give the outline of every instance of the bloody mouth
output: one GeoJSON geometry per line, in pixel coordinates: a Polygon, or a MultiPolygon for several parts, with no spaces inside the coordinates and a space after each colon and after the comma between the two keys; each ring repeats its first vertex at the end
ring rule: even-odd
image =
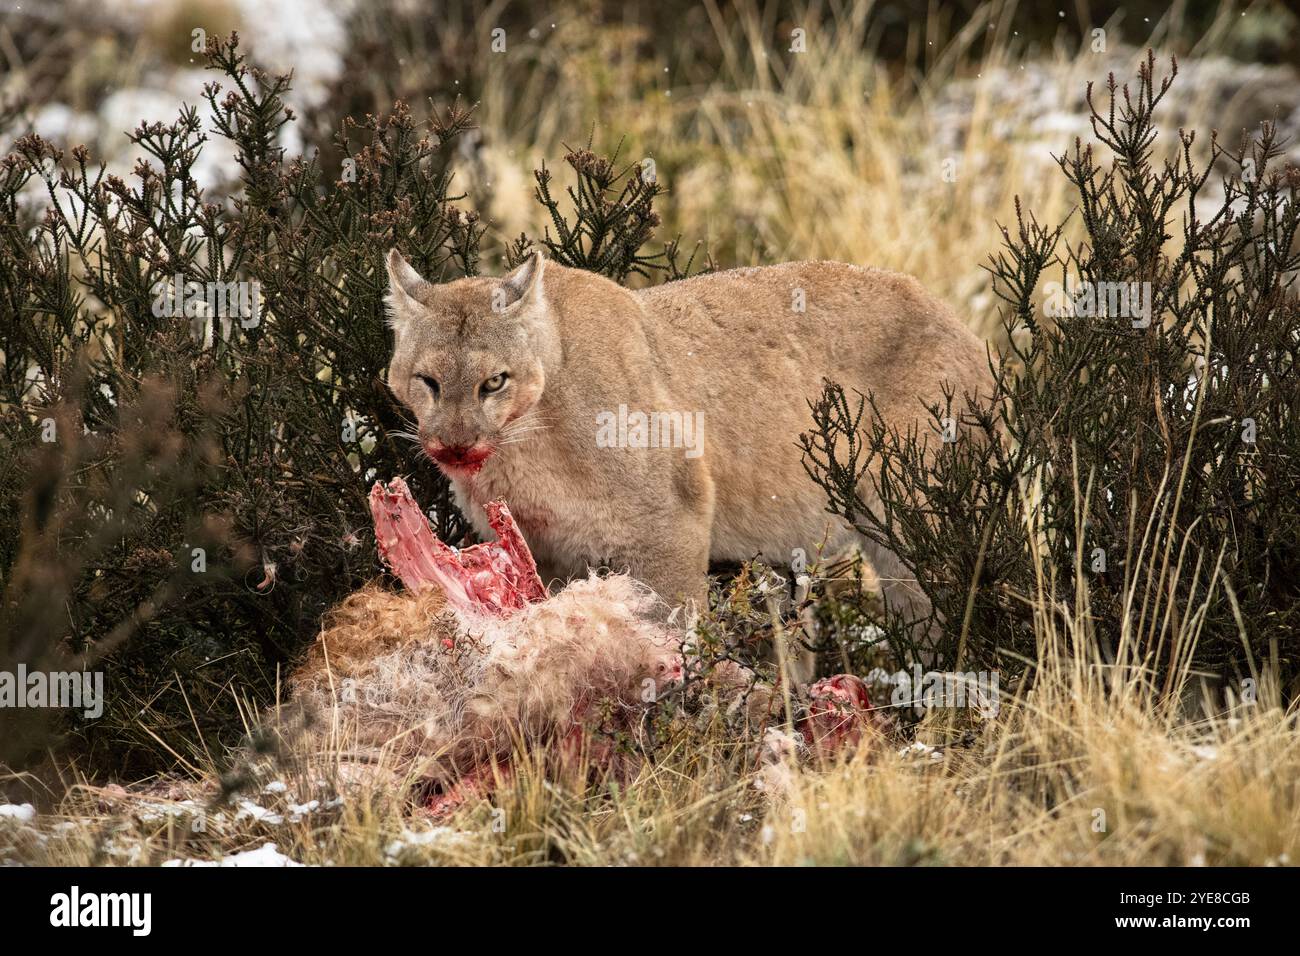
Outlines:
{"type": "Polygon", "coordinates": [[[428,450],[430,456],[445,472],[459,472],[471,475],[477,473],[493,452],[492,447],[476,446],[442,446],[428,450]]]}

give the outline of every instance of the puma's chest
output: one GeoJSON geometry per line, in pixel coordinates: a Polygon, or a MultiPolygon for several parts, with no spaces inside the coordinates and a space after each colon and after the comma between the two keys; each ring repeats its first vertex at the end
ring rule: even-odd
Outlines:
{"type": "Polygon", "coordinates": [[[477,474],[452,481],[452,489],[458,507],[468,518],[480,537],[492,538],[483,506],[489,501],[504,500],[525,538],[533,548],[545,548],[551,537],[570,524],[567,513],[573,509],[566,499],[562,481],[553,480],[543,462],[525,463],[512,456],[499,455],[489,460],[477,474]]]}

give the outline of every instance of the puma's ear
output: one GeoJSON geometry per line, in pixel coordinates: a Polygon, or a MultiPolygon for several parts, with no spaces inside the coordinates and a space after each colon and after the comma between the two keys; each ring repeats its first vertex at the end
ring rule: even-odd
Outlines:
{"type": "Polygon", "coordinates": [[[543,296],[543,283],[544,259],[540,251],[534,251],[523,263],[505,277],[494,294],[493,301],[494,311],[502,311],[519,302],[535,303],[540,302],[543,296]]]}
{"type": "Polygon", "coordinates": [[[386,266],[389,283],[389,290],[385,300],[389,314],[389,325],[400,333],[407,323],[418,305],[416,296],[427,284],[394,247],[386,257],[386,266]]]}

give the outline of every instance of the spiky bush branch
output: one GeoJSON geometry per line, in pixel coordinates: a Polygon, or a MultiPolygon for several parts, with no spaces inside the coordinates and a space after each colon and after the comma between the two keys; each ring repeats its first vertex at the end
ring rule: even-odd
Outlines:
{"type": "Polygon", "coordinates": [[[1003,310],[1007,347],[993,360],[990,395],[949,397],[946,407],[929,408],[931,428],[903,433],[885,426],[870,396],[851,399],[831,382],[813,409],[813,429],[803,437],[807,470],[826,489],[830,511],[847,516],[863,534],[900,555],[933,605],[934,619],[919,623],[894,621],[890,631],[904,659],[928,651],[950,666],[979,664],[1016,670],[1036,656],[1035,623],[1045,610],[1083,645],[1071,650],[1125,658],[1162,675],[1171,689],[1191,665],[1227,678],[1254,676],[1267,660],[1292,677],[1299,675],[1300,489],[1300,304],[1297,293],[1300,170],[1276,168],[1280,149],[1271,125],[1235,153],[1212,140],[1204,166],[1194,163],[1194,133],[1181,131],[1174,155],[1157,163],[1155,111],[1173,83],[1177,64],[1161,79],[1149,54],[1133,90],[1110,77],[1104,109],[1087,93],[1098,147],[1078,143],[1057,162],[1075,190],[1084,236],[1076,246],[1063,239],[1063,226],[1043,227],[1021,209],[989,267],[1003,310]],[[1222,194],[1207,210],[1205,195],[1213,170],[1227,167],[1222,194]],[[1114,289],[1135,290],[1143,314],[1115,307],[1114,289]],[[957,441],[939,442],[941,421],[952,415],[959,424],[957,441]],[[937,646],[918,649],[916,635],[934,633],[937,646]],[[1171,226],[1180,218],[1182,235],[1171,253],[1171,226]],[[1107,149],[1113,160],[1104,170],[1094,154],[1107,149]],[[880,509],[867,508],[867,489],[879,496],[880,509]],[[1046,285],[1050,275],[1061,276],[1055,293],[1046,285]]]}

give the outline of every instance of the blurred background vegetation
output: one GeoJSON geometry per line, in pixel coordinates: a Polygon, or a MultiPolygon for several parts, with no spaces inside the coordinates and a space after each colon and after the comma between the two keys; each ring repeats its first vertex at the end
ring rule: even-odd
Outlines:
{"type": "MultiPolygon", "coordinates": [[[[125,173],[135,158],[122,134],[142,119],[172,120],[178,97],[196,103],[204,81],[190,35],[197,26],[214,36],[239,27],[255,63],[273,71],[295,70],[292,104],[299,118],[284,134],[289,152],[315,153],[333,175],[343,157],[333,139],[344,117],[386,112],[400,98],[420,111],[456,100],[475,105],[475,129],[459,142],[451,167],[487,225],[485,262],[501,263],[510,237],[542,228],[547,213],[532,200],[534,168],[588,142],[606,154],[622,142],[625,158],[652,157],[673,201],[661,204],[662,234],[702,242],[721,266],[821,257],[871,263],[917,274],[991,334],[998,324],[978,253],[995,245],[1016,191],[1044,215],[1064,209],[1066,184],[1053,175],[1050,155],[1090,132],[1082,95],[1086,81],[1131,74],[1135,57],[1149,45],[1183,60],[1179,100],[1165,119],[1171,129],[1187,121],[1231,135],[1276,118],[1284,135],[1300,126],[1300,18],[1285,2],[978,2],[722,3],[431,3],[409,0],[258,3],[253,0],[56,0],[5,18],[3,98],[15,134],[26,123],[59,146],[83,142],[125,173]],[[956,184],[939,174],[946,160],[955,160],[956,184]],[[802,30],[807,53],[791,52],[795,30],[802,30]],[[503,30],[504,52],[492,52],[493,30],[503,30]]],[[[211,147],[196,175],[202,185],[216,187],[230,174],[229,154],[211,147]]]]}

